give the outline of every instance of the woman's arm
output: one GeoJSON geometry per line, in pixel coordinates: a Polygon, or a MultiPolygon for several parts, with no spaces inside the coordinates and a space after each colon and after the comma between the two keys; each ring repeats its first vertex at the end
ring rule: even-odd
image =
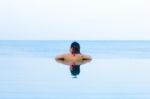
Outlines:
{"type": "Polygon", "coordinates": [[[57,60],[64,60],[64,56],[66,55],[62,54],[64,55],[59,55],[54,58],[57,60]]]}
{"type": "Polygon", "coordinates": [[[83,60],[92,60],[91,56],[87,55],[83,55],[82,54],[83,60]]]}

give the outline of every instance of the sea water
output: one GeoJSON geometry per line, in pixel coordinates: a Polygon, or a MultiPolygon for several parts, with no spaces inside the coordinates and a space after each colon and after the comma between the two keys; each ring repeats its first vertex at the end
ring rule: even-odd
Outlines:
{"type": "Polygon", "coordinates": [[[59,40],[55,41],[51,40],[42,41],[38,40],[1,40],[0,43],[0,99],[150,99],[150,62],[150,41],[78,41],[81,46],[81,53],[90,55],[93,59],[91,62],[80,66],[80,74],[75,78],[70,74],[69,66],[58,63],[54,60],[55,56],[64,53],[68,53],[70,45],[73,42],[70,40],[59,40]]]}

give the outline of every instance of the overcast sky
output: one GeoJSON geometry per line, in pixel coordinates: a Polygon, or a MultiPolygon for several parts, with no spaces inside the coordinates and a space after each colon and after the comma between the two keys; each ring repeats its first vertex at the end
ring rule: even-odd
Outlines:
{"type": "Polygon", "coordinates": [[[60,39],[65,40],[69,39],[73,40],[77,39],[98,40],[138,40],[136,39],[143,40],[150,40],[150,0],[0,0],[0,39],[26,39],[35,40],[33,39],[51,40],[55,39],[60,40],[60,39]]]}

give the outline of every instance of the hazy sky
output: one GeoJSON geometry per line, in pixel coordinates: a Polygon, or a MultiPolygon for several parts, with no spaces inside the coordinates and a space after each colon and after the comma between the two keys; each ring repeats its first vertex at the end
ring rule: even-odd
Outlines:
{"type": "Polygon", "coordinates": [[[119,40],[128,39],[132,40],[137,39],[141,39],[145,40],[146,39],[150,40],[150,0],[0,0],[0,39],[51,39],[49,40],[56,39],[87,39],[89,40],[94,39],[100,40],[111,39],[115,39],[119,40]]]}

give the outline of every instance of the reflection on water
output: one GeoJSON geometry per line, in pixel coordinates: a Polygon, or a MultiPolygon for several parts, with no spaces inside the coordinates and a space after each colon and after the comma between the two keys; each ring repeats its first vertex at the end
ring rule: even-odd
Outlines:
{"type": "Polygon", "coordinates": [[[72,78],[77,78],[77,75],[81,74],[80,73],[80,66],[89,62],[91,62],[91,60],[87,60],[77,61],[71,61],[59,60],[55,60],[59,63],[61,63],[65,65],[68,65],[72,76],[74,77],[72,78]]]}

